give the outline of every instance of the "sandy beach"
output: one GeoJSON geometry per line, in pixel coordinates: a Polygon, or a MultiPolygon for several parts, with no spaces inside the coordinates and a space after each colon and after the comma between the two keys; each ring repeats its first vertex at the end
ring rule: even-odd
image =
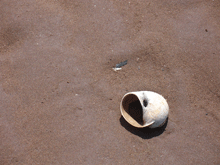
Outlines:
{"type": "Polygon", "coordinates": [[[135,164],[146,165],[216,165],[220,164],[220,0],[132,0],[128,1],[112,0],[82,0],[0,0],[0,165],[36,165],[52,165],[107,164],[111,165],[116,164],[131,165],[135,164]],[[120,112],[120,102],[125,93],[134,91],[153,91],[159,93],[167,100],[170,109],[168,121],[162,128],[154,129],[145,128],[140,129],[133,127],[125,121],[120,112]],[[112,70],[116,65],[127,60],[127,64],[117,71],[112,70]]]}

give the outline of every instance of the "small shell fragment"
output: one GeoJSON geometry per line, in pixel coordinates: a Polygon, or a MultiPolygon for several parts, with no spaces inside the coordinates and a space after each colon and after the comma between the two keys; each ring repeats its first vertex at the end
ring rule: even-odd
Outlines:
{"type": "Polygon", "coordinates": [[[115,71],[117,71],[123,69],[121,68],[111,68],[115,71]]]}

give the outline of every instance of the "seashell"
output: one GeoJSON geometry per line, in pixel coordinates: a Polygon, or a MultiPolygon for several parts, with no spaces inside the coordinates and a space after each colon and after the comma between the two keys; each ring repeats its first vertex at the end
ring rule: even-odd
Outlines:
{"type": "Polygon", "coordinates": [[[169,111],[169,107],[167,102],[165,98],[161,95],[157,93],[150,91],[139,91],[135,92],[130,92],[124,95],[121,101],[120,106],[121,113],[125,120],[133,126],[136,127],[141,128],[146,127],[153,128],[160,127],[164,125],[168,116],[169,111]]]}

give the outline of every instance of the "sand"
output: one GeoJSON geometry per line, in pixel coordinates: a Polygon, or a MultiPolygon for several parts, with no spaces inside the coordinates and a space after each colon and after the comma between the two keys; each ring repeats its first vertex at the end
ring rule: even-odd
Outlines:
{"type": "Polygon", "coordinates": [[[202,165],[220,164],[220,0],[169,0],[135,0],[131,1],[109,0],[84,1],[78,0],[73,1],[69,0],[0,0],[0,7],[0,143],[0,164],[4,165],[15,164],[40,164],[44,165],[49,164],[55,165],[66,164],[145,164],[166,165],[170,164],[181,165],[197,164],[202,165]],[[166,98],[170,108],[169,118],[165,126],[160,129],[137,129],[129,125],[121,116],[119,107],[121,99],[126,92],[145,90],[157,92],[166,98]],[[117,64],[127,60],[127,64],[120,70],[116,71],[112,70],[117,64]]]}

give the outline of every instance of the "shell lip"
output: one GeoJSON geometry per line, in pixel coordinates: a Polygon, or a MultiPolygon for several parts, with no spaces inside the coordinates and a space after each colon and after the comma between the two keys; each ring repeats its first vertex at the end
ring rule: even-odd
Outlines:
{"type": "Polygon", "coordinates": [[[144,121],[146,123],[142,124],[138,123],[137,121],[128,114],[128,111],[127,113],[123,106],[123,102],[124,98],[128,96],[129,95],[133,95],[139,99],[140,99],[136,94],[136,92],[130,92],[126,94],[125,94],[122,99],[120,105],[120,107],[121,113],[125,120],[130,124],[135,127],[139,128],[143,128],[148,126],[152,126],[150,125],[154,124],[155,121],[148,122],[144,121]]]}

